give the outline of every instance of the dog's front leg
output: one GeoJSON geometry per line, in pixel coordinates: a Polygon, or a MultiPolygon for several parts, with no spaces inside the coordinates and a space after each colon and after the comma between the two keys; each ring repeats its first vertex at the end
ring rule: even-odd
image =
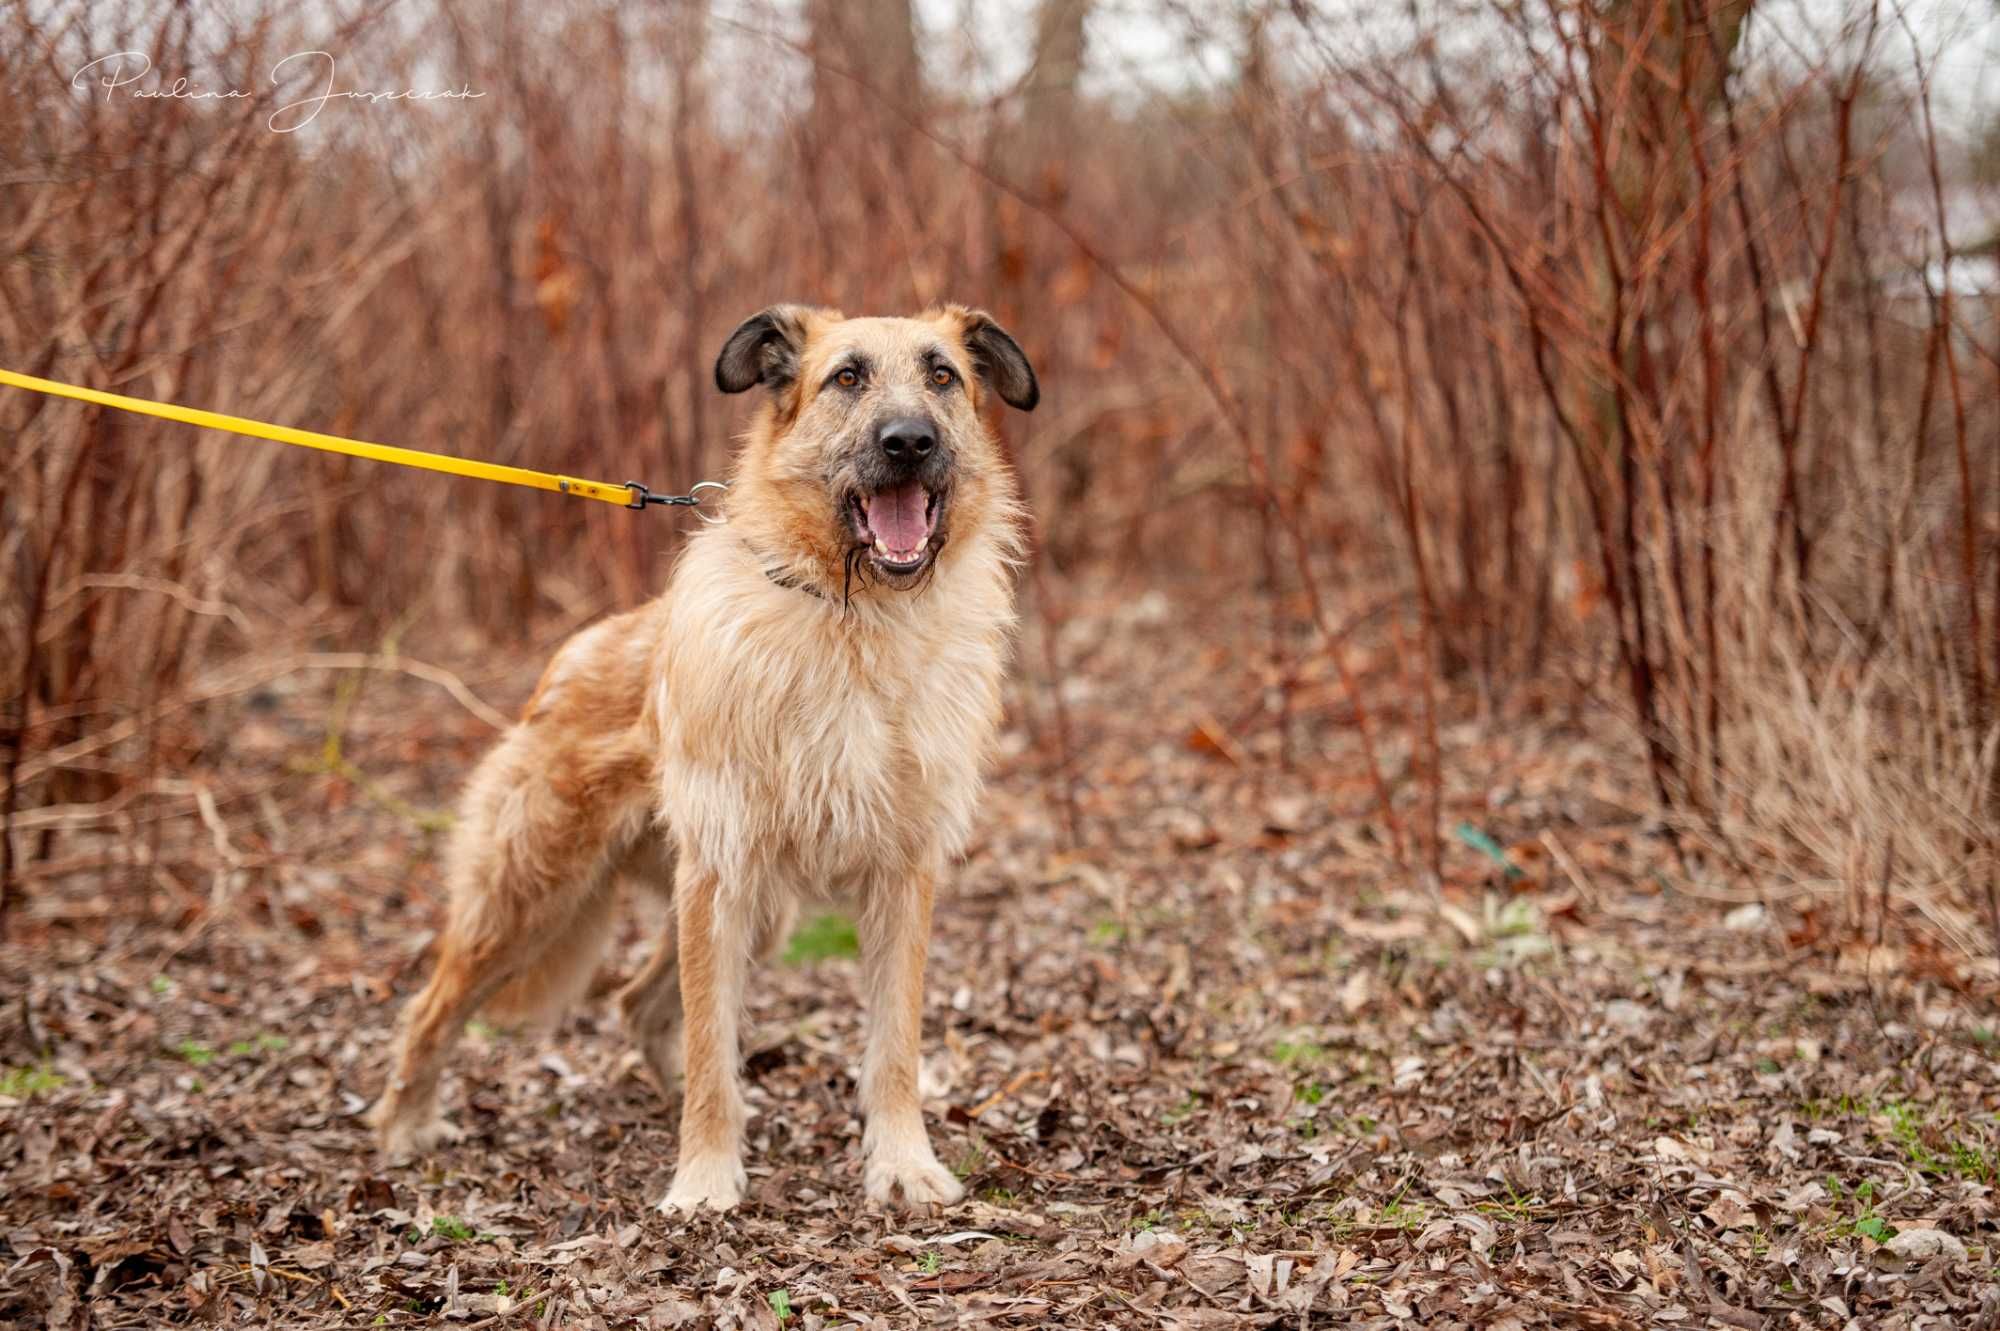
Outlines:
{"type": "Polygon", "coordinates": [[[934,884],[930,874],[922,874],[909,884],[880,887],[861,917],[863,960],[869,1028],[860,1086],[864,1117],[865,1189],[870,1200],[887,1203],[899,1188],[907,1204],[956,1203],[965,1189],[936,1158],[921,1117],[918,1078],[925,961],[930,932],[934,884]]]}
{"type": "Polygon", "coordinates": [[[674,1181],[659,1209],[689,1214],[704,1205],[723,1212],[740,1202],[747,1179],[741,1157],[745,1109],[739,1078],[738,1024],[748,952],[749,912],[742,903],[718,902],[721,886],[715,874],[682,854],[676,887],[684,1050],[684,1091],[678,1160],[674,1181]]]}

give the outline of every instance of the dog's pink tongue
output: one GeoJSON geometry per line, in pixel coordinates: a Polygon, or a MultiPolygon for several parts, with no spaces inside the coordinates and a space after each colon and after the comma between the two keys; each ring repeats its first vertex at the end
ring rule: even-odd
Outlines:
{"type": "Polygon", "coordinates": [[[928,497],[921,484],[913,483],[873,495],[865,502],[869,529],[892,551],[902,554],[915,554],[930,535],[927,517],[928,497]]]}

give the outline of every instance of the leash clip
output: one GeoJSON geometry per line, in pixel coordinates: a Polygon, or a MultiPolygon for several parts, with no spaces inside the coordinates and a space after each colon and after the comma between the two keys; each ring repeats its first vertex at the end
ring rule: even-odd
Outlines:
{"type": "MultiPolygon", "coordinates": [[[[633,510],[642,510],[649,505],[683,506],[697,508],[703,503],[703,490],[726,492],[729,487],[726,483],[711,481],[701,481],[692,486],[689,493],[682,495],[655,495],[642,482],[632,481],[623,485],[632,495],[630,502],[623,506],[633,510]]],[[[696,517],[707,523],[721,522],[721,518],[709,518],[697,512],[696,517]]]]}

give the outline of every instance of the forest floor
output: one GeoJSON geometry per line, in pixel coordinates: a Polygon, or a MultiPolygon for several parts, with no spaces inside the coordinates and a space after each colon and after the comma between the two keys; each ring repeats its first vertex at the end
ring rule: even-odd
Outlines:
{"type": "MultiPolygon", "coordinates": [[[[837,914],[812,919],[750,989],[750,1195],[736,1213],[681,1222],[656,1212],[674,1164],[676,1099],[651,1084],[601,1001],[539,1040],[472,1026],[445,1088],[466,1140],[405,1169],[378,1160],[360,1116],[379,1089],[397,1006],[420,983],[441,911],[437,834],[464,769],[494,732],[436,683],[399,672],[274,667],[166,724],[164,739],[203,775],[158,782],[146,817],[72,806],[29,875],[0,971],[0,1323],[27,1326],[1063,1326],[2000,1326],[2000,1067],[1993,983],[1893,919],[1880,940],[1803,898],[1759,903],[1685,881],[1646,803],[1629,741],[1561,714],[1443,704],[1443,882],[1398,870],[1342,692],[1314,659],[1294,690],[1284,752],[1267,714],[1266,628],[1181,609],[1159,592],[1078,600],[1059,637],[1061,727],[1048,689],[1022,686],[975,847],[939,904],[926,1019],[932,1136],[969,1196],[942,1214],[877,1213],[862,1202],[854,1083],[861,1038],[851,927],[837,914]],[[1057,735],[1067,735],[1072,781],[1050,776],[1057,735]]],[[[1394,643],[1359,641],[1353,653],[1404,824],[1421,812],[1394,643]]],[[[519,705],[544,653],[521,653],[518,667],[465,678],[501,712],[519,705]]],[[[597,993],[644,957],[648,925],[631,922],[597,993]]],[[[482,659],[468,648],[427,658],[454,668],[482,659]]]]}

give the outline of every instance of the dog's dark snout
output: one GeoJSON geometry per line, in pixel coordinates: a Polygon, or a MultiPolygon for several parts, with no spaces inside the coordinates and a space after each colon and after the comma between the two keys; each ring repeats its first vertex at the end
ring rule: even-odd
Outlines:
{"type": "Polygon", "coordinates": [[[937,447],[937,434],[934,424],[930,420],[920,417],[901,417],[888,420],[878,427],[877,443],[884,455],[893,462],[909,465],[924,461],[937,447]]]}

